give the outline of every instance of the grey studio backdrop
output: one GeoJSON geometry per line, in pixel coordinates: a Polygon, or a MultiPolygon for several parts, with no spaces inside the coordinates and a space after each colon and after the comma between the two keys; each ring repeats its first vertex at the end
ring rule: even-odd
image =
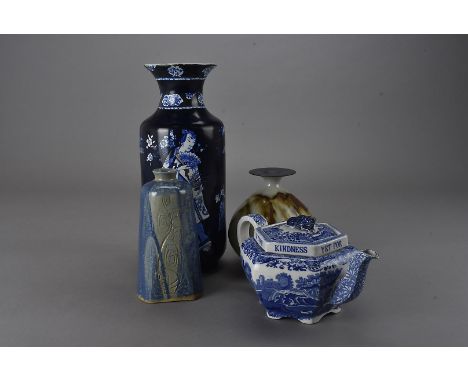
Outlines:
{"type": "Polygon", "coordinates": [[[468,345],[467,145],[468,105],[468,38],[456,36],[0,36],[0,86],[0,345],[176,346],[181,345],[295,345],[306,346],[353,345],[357,346],[468,345]],[[142,64],[169,62],[213,62],[219,64],[206,81],[205,97],[209,110],[225,122],[227,142],[227,219],[243,199],[261,186],[261,180],[247,174],[249,169],[268,165],[295,168],[298,174],[284,180],[284,185],[302,199],[316,216],[345,230],[356,247],[377,249],[382,259],[371,263],[362,296],[344,307],[343,312],[310,327],[291,320],[274,321],[267,319],[229,246],[216,273],[205,276],[205,297],[195,302],[146,305],[136,300],[139,170],[138,132],[140,123],[154,111],[158,100],[157,84],[142,64]]]}

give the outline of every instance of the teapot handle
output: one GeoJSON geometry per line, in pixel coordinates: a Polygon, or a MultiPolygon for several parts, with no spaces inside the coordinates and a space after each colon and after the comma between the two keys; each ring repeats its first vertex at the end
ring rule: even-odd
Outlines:
{"type": "Polygon", "coordinates": [[[250,214],[242,217],[239,221],[237,227],[237,235],[239,246],[246,240],[250,237],[250,225],[252,225],[254,229],[264,226],[268,225],[267,221],[262,215],[256,214],[250,214]]]}

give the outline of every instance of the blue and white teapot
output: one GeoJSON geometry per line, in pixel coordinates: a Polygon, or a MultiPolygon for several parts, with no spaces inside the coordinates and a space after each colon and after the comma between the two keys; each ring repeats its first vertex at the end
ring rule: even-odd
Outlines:
{"type": "Polygon", "coordinates": [[[294,318],[305,324],[317,323],[327,313],[337,313],[341,310],[340,306],[356,298],[361,292],[370,259],[379,257],[373,250],[361,251],[348,244],[348,237],[329,224],[316,222],[315,218],[303,215],[291,218],[285,222],[269,225],[262,215],[252,214],[243,217],[238,221],[237,232],[241,251],[242,265],[246,275],[257,294],[260,301],[265,308],[269,318],[276,319],[287,317],[294,318]],[[250,237],[251,225],[254,229],[254,236],[250,237]]]}

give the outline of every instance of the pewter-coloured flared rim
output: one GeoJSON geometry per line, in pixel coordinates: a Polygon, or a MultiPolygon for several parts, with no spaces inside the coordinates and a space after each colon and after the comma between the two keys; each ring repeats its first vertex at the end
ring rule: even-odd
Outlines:
{"type": "Polygon", "coordinates": [[[252,169],[249,172],[251,175],[265,177],[284,177],[293,175],[297,172],[295,170],[286,168],[268,167],[264,168],[260,168],[252,169]]]}

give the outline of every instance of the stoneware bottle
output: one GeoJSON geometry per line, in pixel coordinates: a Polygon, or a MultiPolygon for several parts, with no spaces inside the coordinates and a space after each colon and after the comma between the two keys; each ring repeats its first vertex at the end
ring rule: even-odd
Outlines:
{"type": "Polygon", "coordinates": [[[229,240],[236,253],[240,253],[237,234],[237,225],[241,217],[250,214],[259,214],[265,217],[268,224],[278,223],[299,215],[311,215],[306,206],[294,195],[283,188],[280,183],[283,177],[294,175],[296,171],[291,169],[271,167],[259,168],[250,170],[249,173],[262,178],[264,182],[264,187],[260,191],[256,192],[244,201],[234,214],[229,225],[229,240]]]}
{"type": "Polygon", "coordinates": [[[198,240],[195,230],[195,220],[193,204],[193,194],[190,184],[177,179],[177,171],[172,169],[159,169],[154,171],[154,180],[147,183],[141,188],[140,213],[139,248],[138,298],[145,302],[152,303],[176,301],[193,300],[199,297],[202,291],[201,270],[198,252],[198,240]]]}
{"type": "Polygon", "coordinates": [[[178,179],[188,183],[192,186],[196,225],[202,269],[211,270],[215,268],[219,259],[225,251],[226,241],[225,206],[225,148],[224,128],[223,123],[206,109],[203,93],[203,85],[206,77],[215,66],[214,64],[149,64],[145,66],[157,80],[161,94],[158,107],[154,113],[142,123],[140,130],[140,156],[142,185],[153,179],[152,170],[159,167],[176,169],[178,179]]]}

